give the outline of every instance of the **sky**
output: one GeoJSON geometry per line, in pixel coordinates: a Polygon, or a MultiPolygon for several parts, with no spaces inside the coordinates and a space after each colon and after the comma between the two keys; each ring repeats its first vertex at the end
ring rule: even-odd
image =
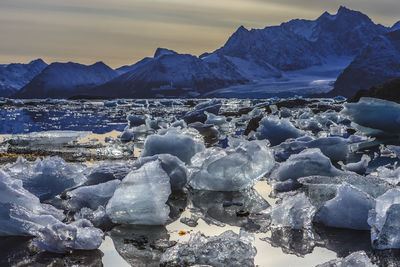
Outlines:
{"type": "Polygon", "coordinates": [[[389,26],[400,20],[400,0],[394,0],[229,0],[60,0],[0,0],[0,63],[25,62],[38,58],[44,59],[47,63],[72,61],[87,64],[102,61],[114,68],[124,65],[130,65],[147,56],[152,56],[157,47],[164,47],[183,53],[199,55],[205,52],[211,52],[222,46],[233,32],[241,25],[249,29],[275,25],[294,18],[315,19],[325,11],[335,14],[340,5],[360,11],[368,15],[374,22],[389,26]]]}

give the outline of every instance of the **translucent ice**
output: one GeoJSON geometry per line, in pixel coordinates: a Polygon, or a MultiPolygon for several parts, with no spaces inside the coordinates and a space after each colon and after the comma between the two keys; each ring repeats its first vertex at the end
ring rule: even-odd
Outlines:
{"type": "Polygon", "coordinates": [[[400,248],[400,238],[399,234],[400,228],[400,189],[391,189],[381,196],[376,199],[376,204],[375,209],[371,211],[369,216],[368,221],[371,227],[371,238],[372,246],[378,249],[400,248]]]}
{"type": "Polygon", "coordinates": [[[310,137],[301,137],[295,140],[291,140],[281,143],[279,146],[275,147],[275,153],[277,157],[281,160],[286,160],[290,155],[298,153],[303,150],[307,148],[319,148],[324,155],[328,157],[333,161],[342,161],[346,160],[349,152],[349,148],[352,143],[352,140],[347,139],[339,137],[325,137],[314,139],[310,137]]]}
{"type": "Polygon", "coordinates": [[[103,232],[100,229],[94,228],[90,221],[83,219],[75,221],[68,225],[60,222],[48,225],[48,226],[39,230],[37,236],[34,241],[37,246],[47,251],[58,253],[70,252],[72,250],[90,250],[97,249],[102,243],[104,236],[103,232]]]}
{"type": "Polygon", "coordinates": [[[364,251],[357,251],[359,252],[354,252],[346,257],[333,260],[330,261],[323,264],[318,265],[315,267],[376,267],[377,265],[372,263],[370,258],[368,256],[364,251]]]}
{"type": "Polygon", "coordinates": [[[274,165],[274,158],[271,150],[264,141],[249,141],[231,138],[229,141],[230,146],[225,149],[217,147],[210,148],[202,152],[195,155],[192,159],[192,164],[189,168],[190,174],[189,183],[194,189],[220,191],[237,191],[251,187],[264,175],[271,170],[274,165]]]}
{"type": "Polygon", "coordinates": [[[320,209],[315,216],[315,220],[329,227],[343,228],[359,230],[369,230],[370,228],[367,222],[368,216],[368,212],[375,207],[375,200],[364,192],[349,184],[345,183],[338,188],[337,195],[332,199],[326,202],[320,209]]]}
{"type": "Polygon", "coordinates": [[[207,114],[206,116],[205,112],[216,114],[218,114],[219,111],[222,105],[222,104],[221,100],[215,99],[214,99],[199,104],[195,106],[194,110],[186,113],[183,118],[187,123],[192,123],[197,121],[204,122],[207,118],[207,114]]]}
{"type": "Polygon", "coordinates": [[[271,226],[276,227],[289,227],[293,229],[306,229],[311,228],[313,218],[316,211],[315,207],[311,203],[307,196],[303,193],[301,193],[293,196],[285,197],[280,204],[271,207],[266,210],[271,215],[271,226]]]}
{"type": "Polygon", "coordinates": [[[229,230],[218,236],[208,237],[199,232],[191,235],[189,241],[184,243],[179,243],[173,247],[166,250],[161,259],[161,264],[167,266],[190,266],[199,264],[200,265],[209,265],[218,267],[229,266],[254,266],[254,258],[257,252],[255,248],[252,244],[254,237],[241,230],[239,235],[229,230]]]}
{"type": "Polygon", "coordinates": [[[62,212],[46,204],[41,204],[38,198],[23,188],[21,180],[11,178],[8,174],[0,170],[0,235],[11,236],[16,236],[25,235],[30,236],[35,235],[40,228],[52,223],[56,223],[65,218],[62,212]]]}
{"type": "Polygon", "coordinates": [[[154,135],[148,136],[145,142],[141,157],[152,156],[158,154],[170,154],[178,157],[179,159],[188,164],[193,156],[198,152],[205,150],[204,144],[203,144],[193,138],[192,136],[180,133],[179,131],[171,130],[162,135],[154,135]]]}
{"type": "Polygon", "coordinates": [[[167,154],[161,154],[150,157],[144,157],[138,158],[138,160],[133,164],[132,168],[139,168],[145,164],[145,163],[157,160],[161,163],[161,166],[166,173],[167,173],[170,178],[171,188],[172,191],[177,191],[181,190],[186,185],[187,181],[188,171],[184,163],[178,158],[174,156],[167,154]]]}
{"type": "Polygon", "coordinates": [[[32,164],[20,158],[16,163],[5,169],[14,178],[23,180],[23,187],[35,195],[38,196],[41,201],[49,199],[54,197],[62,192],[66,189],[70,188],[85,182],[86,178],[83,174],[85,168],[81,165],[69,164],[65,162],[62,158],[56,157],[50,157],[42,160],[38,159],[32,164]]]}
{"type": "Polygon", "coordinates": [[[114,223],[152,225],[162,225],[167,221],[169,213],[169,208],[166,203],[171,192],[170,179],[168,175],[162,168],[160,162],[156,161],[152,161],[145,164],[140,168],[129,173],[123,180],[114,193],[113,197],[109,201],[106,207],[106,213],[114,223]]]}
{"type": "Polygon", "coordinates": [[[305,134],[304,132],[298,129],[287,119],[280,119],[276,116],[269,116],[264,118],[260,121],[260,125],[257,131],[256,135],[259,140],[266,139],[270,142],[272,146],[278,145],[279,144],[290,138],[296,138],[305,134]]]}
{"type": "Polygon", "coordinates": [[[95,185],[78,187],[78,188],[71,191],[67,192],[67,209],[73,211],[78,211],[83,207],[87,207],[91,209],[96,210],[100,206],[105,206],[110,198],[113,196],[114,192],[119,184],[120,184],[120,180],[113,180],[107,182],[95,185]]]}
{"type": "Polygon", "coordinates": [[[400,131],[400,105],[394,102],[379,99],[371,98],[361,98],[358,103],[348,103],[344,104],[345,107],[341,114],[347,115],[351,120],[353,122],[362,127],[358,128],[366,134],[371,135],[399,135],[400,131]]]}
{"type": "Polygon", "coordinates": [[[133,169],[125,162],[106,162],[93,169],[87,177],[87,182],[86,180],[85,185],[93,185],[102,183],[116,179],[121,180],[133,169]]]}
{"type": "Polygon", "coordinates": [[[314,175],[331,176],[337,176],[344,173],[342,171],[335,168],[332,164],[329,158],[321,153],[320,149],[316,148],[307,149],[299,153],[300,154],[291,155],[287,161],[280,164],[278,168],[272,173],[271,177],[278,181],[296,180],[301,177],[305,177],[314,175]]]}
{"type": "Polygon", "coordinates": [[[338,189],[341,184],[344,183],[350,184],[374,198],[379,197],[392,187],[390,184],[376,177],[372,176],[367,177],[355,174],[345,174],[338,176],[333,177],[321,176],[313,176],[301,178],[298,180],[303,186],[308,195],[312,200],[314,205],[320,207],[327,201],[335,197],[338,189]]]}
{"type": "Polygon", "coordinates": [[[353,163],[349,163],[345,165],[342,165],[343,170],[348,171],[354,172],[360,174],[365,174],[366,171],[369,163],[371,160],[371,158],[366,154],[364,154],[359,162],[353,163]]]}

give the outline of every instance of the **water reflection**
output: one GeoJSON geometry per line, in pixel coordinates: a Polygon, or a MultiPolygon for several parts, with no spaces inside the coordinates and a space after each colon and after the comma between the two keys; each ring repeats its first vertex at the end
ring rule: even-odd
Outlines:
{"type": "Polygon", "coordinates": [[[92,267],[102,266],[102,260],[103,254],[100,250],[84,251],[75,251],[70,254],[57,254],[44,252],[33,246],[30,238],[24,237],[0,237],[0,266],[36,266],[40,265],[45,266],[85,266],[92,267]]]}

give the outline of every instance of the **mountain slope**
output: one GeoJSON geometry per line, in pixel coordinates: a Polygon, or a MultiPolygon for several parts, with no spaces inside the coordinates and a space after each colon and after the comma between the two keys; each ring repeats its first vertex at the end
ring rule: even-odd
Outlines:
{"type": "Polygon", "coordinates": [[[351,97],[355,95],[358,90],[369,88],[395,78],[400,77],[400,29],[374,38],[361,52],[343,72],[338,78],[335,83],[334,88],[329,94],[329,96],[340,95],[351,97]]]}
{"type": "Polygon", "coordinates": [[[171,50],[161,48],[157,49],[153,58],[136,64],[140,64],[129,71],[110,81],[105,84],[93,89],[90,94],[125,97],[143,97],[166,96],[197,96],[207,90],[224,87],[233,84],[242,83],[248,81],[233,69],[226,68],[224,74],[221,69],[214,71],[204,62],[200,59],[194,56],[186,54],[179,54],[171,50]]]}
{"type": "Polygon", "coordinates": [[[47,67],[28,84],[15,94],[14,96],[20,98],[64,98],[87,92],[86,91],[90,88],[104,83],[118,76],[117,73],[109,67],[103,63],[99,62],[89,66],[76,63],[69,62],[67,63],[52,63],[47,67]]]}
{"type": "Polygon", "coordinates": [[[15,63],[4,65],[0,65],[0,96],[6,97],[10,96],[27,84],[48,65],[41,59],[37,59],[27,64],[15,63]]]}

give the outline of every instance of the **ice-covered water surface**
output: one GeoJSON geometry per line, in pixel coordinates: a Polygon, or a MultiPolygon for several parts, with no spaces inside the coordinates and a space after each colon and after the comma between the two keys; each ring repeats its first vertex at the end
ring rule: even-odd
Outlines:
{"type": "MultiPolygon", "coordinates": [[[[106,267],[112,264],[142,266],[209,264],[215,266],[314,266],[320,264],[338,266],[355,263],[384,266],[400,264],[395,252],[384,249],[399,247],[398,228],[398,143],[391,134],[397,128],[385,129],[377,140],[352,124],[354,113],[361,122],[362,112],[355,114],[365,106],[350,106],[343,113],[344,99],[282,99],[274,98],[251,100],[117,100],[90,102],[85,101],[2,102],[9,124],[17,109],[48,111],[59,108],[53,124],[42,124],[43,120],[35,120],[47,130],[54,126],[58,131],[41,131],[26,122],[27,132],[39,132],[8,137],[0,145],[2,177],[1,218],[3,235],[29,235],[16,240],[16,244],[0,251],[0,258],[6,258],[14,265],[41,259],[46,263],[73,265],[80,261],[96,267],[102,260],[106,267]],[[79,115],[93,117],[85,122],[68,120],[79,115]],[[120,130],[102,135],[93,133],[112,130],[120,130]],[[59,253],[50,257],[47,251],[59,253]],[[66,256],[59,252],[73,252],[66,256]]],[[[0,238],[0,247],[6,247],[11,237],[0,238]]]]}

